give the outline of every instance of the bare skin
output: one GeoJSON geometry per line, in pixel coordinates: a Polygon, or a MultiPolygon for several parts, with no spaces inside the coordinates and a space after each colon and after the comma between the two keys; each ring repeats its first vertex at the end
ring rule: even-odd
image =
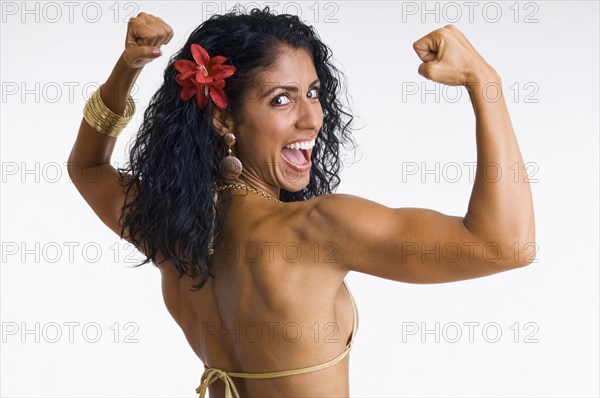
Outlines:
{"type": "MultiPolygon", "coordinates": [[[[535,259],[535,223],[529,184],[521,179],[515,183],[512,172],[493,182],[483,177],[482,166],[495,161],[504,172],[517,165],[524,176],[526,172],[504,99],[491,103],[480,88],[486,83],[502,84],[497,72],[487,64],[458,29],[449,24],[414,42],[414,49],[423,62],[418,70],[424,77],[444,84],[465,85],[471,98],[476,118],[478,169],[466,216],[448,216],[430,209],[391,208],[360,197],[341,194],[327,195],[296,203],[275,203],[243,190],[224,191],[222,197],[231,199],[223,229],[226,245],[215,246],[213,278],[198,292],[189,291],[192,281],[186,277],[180,279],[170,263],[160,264],[163,295],[167,308],[184,333],[192,349],[206,365],[234,372],[271,372],[315,365],[328,361],[343,351],[352,330],[353,315],[350,298],[341,282],[350,270],[407,283],[441,283],[477,278],[525,266],[535,259]],[[423,255],[423,248],[443,247],[453,243],[464,249],[450,262],[440,250],[440,257],[423,255]],[[502,250],[495,262],[490,260],[495,251],[481,249],[489,246],[502,250]]],[[[250,93],[243,109],[243,124],[237,124],[224,112],[216,112],[212,122],[218,134],[233,132],[238,139],[233,152],[242,162],[245,170],[238,180],[278,197],[280,188],[296,192],[309,182],[309,174],[291,176],[279,152],[288,143],[317,135],[323,123],[323,112],[313,84],[318,75],[307,51],[285,49],[275,68],[258,76],[257,92],[250,93]],[[271,83],[296,85],[298,93],[280,89],[259,100],[271,83]]],[[[83,120],[69,159],[69,173],[77,189],[104,223],[117,234],[121,232],[117,222],[125,199],[109,161],[117,139],[100,134],[83,120]],[[101,178],[92,183],[84,177],[91,167],[101,172],[101,178]]],[[[145,64],[152,61],[151,48],[167,44],[173,36],[172,28],[159,18],[141,12],[128,26],[126,47],[100,93],[107,107],[121,115],[133,84],[145,64]]],[[[242,397],[273,396],[349,396],[348,367],[350,354],[334,366],[308,374],[261,380],[233,378],[242,397]]],[[[224,396],[224,384],[216,381],[209,388],[210,397],[224,396]]]]}

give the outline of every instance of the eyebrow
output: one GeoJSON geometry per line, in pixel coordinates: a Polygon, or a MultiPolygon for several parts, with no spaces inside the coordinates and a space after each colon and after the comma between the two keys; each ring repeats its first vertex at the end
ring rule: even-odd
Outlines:
{"type": "MultiPolygon", "coordinates": [[[[268,96],[278,89],[284,89],[288,91],[294,92],[298,92],[298,88],[294,85],[279,85],[281,86],[276,86],[272,87],[260,96],[261,100],[266,97],[268,96]]],[[[315,85],[321,81],[318,78],[308,85],[311,87],[315,85]]]]}

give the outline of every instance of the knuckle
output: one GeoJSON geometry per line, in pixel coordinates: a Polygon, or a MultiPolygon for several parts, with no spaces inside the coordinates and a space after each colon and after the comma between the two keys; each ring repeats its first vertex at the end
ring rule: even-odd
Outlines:
{"type": "Polygon", "coordinates": [[[448,28],[444,27],[435,32],[437,33],[436,34],[445,39],[452,35],[452,31],[451,28],[448,28]]]}

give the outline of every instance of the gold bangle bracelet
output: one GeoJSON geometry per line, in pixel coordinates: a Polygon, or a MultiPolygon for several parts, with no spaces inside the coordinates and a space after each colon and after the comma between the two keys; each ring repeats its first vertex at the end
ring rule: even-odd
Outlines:
{"type": "Polygon", "coordinates": [[[133,99],[130,94],[127,99],[125,110],[123,116],[118,115],[111,111],[104,103],[101,98],[100,93],[103,83],[90,97],[85,106],[83,112],[84,118],[89,125],[100,133],[113,137],[117,137],[127,125],[135,113],[136,107],[133,99]]]}

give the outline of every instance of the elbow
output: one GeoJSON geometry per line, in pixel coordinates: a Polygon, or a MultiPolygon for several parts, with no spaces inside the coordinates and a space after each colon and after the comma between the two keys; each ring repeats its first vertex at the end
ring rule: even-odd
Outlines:
{"type": "Polygon", "coordinates": [[[500,245],[502,252],[501,258],[505,260],[509,266],[514,266],[515,268],[519,268],[527,266],[537,262],[536,258],[538,247],[536,242],[535,223],[533,222],[528,222],[521,225],[519,229],[510,234],[510,239],[503,239],[500,245]]]}
{"type": "Polygon", "coordinates": [[[77,174],[77,170],[75,164],[75,163],[70,160],[68,160],[66,164],[67,166],[67,172],[70,180],[72,184],[76,186],[79,181],[77,174]]]}
{"type": "Polygon", "coordinates": [[[533,222],[528,227],[524,234],[521,235],[523,238],[516,241],[519,249],[519,253],[518,257],[520,266],[523,267],[537,262],[536,258],[538,247],[536,242],[535,225],[533,222]]]}
{"type": "Polygon", "coordinates": [[[528,246],[525,248],[523,256],[521,256],[521,260],[520,264],[522,267],[535,263],[537,263],[537,245],[534,239],[527,243],[528,246]]]}
{"type": "Polygon", "coordinates": [[[74,160],[73,154],[71,153],[68,158],[66,164],[67,172],[70,179],[73,184],[75,184],[78,182],[79,178],[78,174],[81,174],[80,162],[74,160]]]}
{"type": "Polygon", "coordinates": [[[72,182],[73,180],[73,176],[72,165],[70,159],[70,157],[65,164],[66,164],[67,172],[69,177],[72,182]]]}
{"type": "Polygon", "coordinates": [[[536,251],[534,250],[529,250],[528,252],[521,256],[520,257],[517,262],[516,265],[517,268],[522,268],[537,262],[536,255],[536,251]]]}
{"type": "Polygon", "coordinates": [[[72,160],[73,155],[73,151],[72,149],[67,160],[66,164],[67,172],[72,182],[73,178],[74,172],[74,167],[76,163],[72,160]]]}
{"type": "Polygon", "coordinates": [[[537,244],[533,235],[532,237],[525,239],[519,239],[513,240],[511,244],[502,247],[503,254],[502,257],[507,265],[512,268],[522,268],[537,262],[536,255],[537,257],[537,244]]]}
{"type": "Polygon", "coordinates": [[[69,177],[69,179],[72,185],[79,190],[79,184],[83,179],[83,171],[78,166],[80,162],[73,161],[70,156],[66,163],[67,172],[69,177]]]}

